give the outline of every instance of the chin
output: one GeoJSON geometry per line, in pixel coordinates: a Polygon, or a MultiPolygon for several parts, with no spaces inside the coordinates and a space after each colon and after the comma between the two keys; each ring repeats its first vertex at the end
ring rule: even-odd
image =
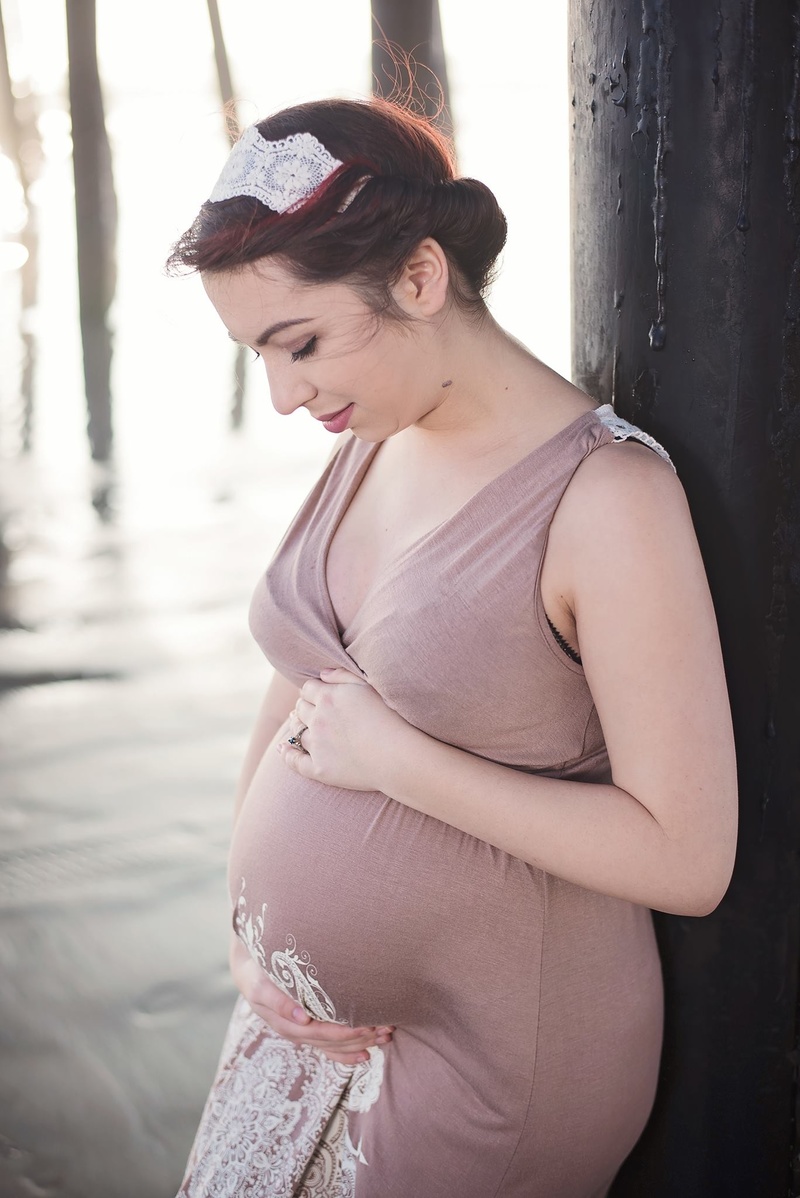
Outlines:
{"type": "Polygon", "coordinates": [[[399,422],[393,423],[391,427],[384,425],[380,419],[370,421],[368,418],[362,423],[351,424],[348,429],[360,440],[370,443],[380,443],[407,426],[399,422]]]}

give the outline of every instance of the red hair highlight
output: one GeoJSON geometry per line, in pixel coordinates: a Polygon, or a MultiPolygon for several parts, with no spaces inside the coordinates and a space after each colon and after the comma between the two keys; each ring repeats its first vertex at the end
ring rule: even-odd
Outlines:
{"type": "Polygon", "coordinates": [[[463,308],[482,311],[496,261],[506,237],[506,221],[491,191],[477,180],[457,177],[452,144],[428,120],[390,101],[378,98],[365,101],[329,99],[287,108],[256,124],[265,140],[278,140],[299,132],[311,132],[342,165],[296,211],[277,214],[250,195],[203,205],[193,224],[174,245],[167,263],[167,273],[228,271],[274,256],[300,280],[317,283],[345,281],[358,288],[374,311],[392,315],[390,289],[415,247],[428,235],[439,242],[450,263],[455,301],[463,308]]]}

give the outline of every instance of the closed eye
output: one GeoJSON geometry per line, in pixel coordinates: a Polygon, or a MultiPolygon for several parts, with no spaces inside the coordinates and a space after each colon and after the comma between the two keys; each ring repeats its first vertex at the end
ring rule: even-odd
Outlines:
{"type": "Polygon", "coordinates": [[[310,357],[314,352],[317,340],[317,336],[313,335],[306,344],[296,351],[291,353],[291,359],[293,363],[310,357]]]}

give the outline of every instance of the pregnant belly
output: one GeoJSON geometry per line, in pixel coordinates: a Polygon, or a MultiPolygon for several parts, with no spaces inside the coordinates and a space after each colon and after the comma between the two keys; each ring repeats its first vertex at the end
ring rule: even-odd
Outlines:
{"type": "Polygon", "coordinates": [[[520,1060],[520,1044],[532,1053],[541,1012],[555,1012],[566,1021],[578,1060],[588,1044],[596,1056],[603,1044],[608,1067],[628,1045],[637,1051],[643,1019],[654,1053],[660,1044],[661,976],[650,911],[644,907],[596,893],[538,870],[482,841],[374,792],[354,792],[322,785],[295,775],[272,750],[258,768],[237,823],[230,856],[229,883],[237,929],[262,967],[315,1017],[360,1025],[395,1024],[426,1044],[465,1043],[475,1069],[497,1069],[501,1057],[513,1072],[520,1060]]]}
{"type": "Polygon", "coordinates": [[[472,997],[483,1012],[494,995],[502,1008],[520,988],[509,975],[510,958],[524,990],[532,987],[541,941],[544,874],[491,846],[375,792],[356,792],[325,786],[294,774],[274,752],[267,754],[255,776],[236,825],[229,862],[229,883],[236,929],[258,961],[284,989],[301,1000],[312,1015],[357,1024],[425,1024],[443,1010],[468,1009],[472,997]]]}

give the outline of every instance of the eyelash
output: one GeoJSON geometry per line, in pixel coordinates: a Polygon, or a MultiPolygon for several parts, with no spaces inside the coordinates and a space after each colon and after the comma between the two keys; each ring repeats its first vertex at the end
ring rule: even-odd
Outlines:
{"type": "MultiPolygon", "coordinates": [[[[310,338],[308,342],[298,350],[291,353],[291,359],[293,363],[310,357],[314,352],[317,340],[317,336],[315,335],[310,338]]],[[[256,351],[253,362],[257,361],[262,356],[256,351]]]]}
{"type": "Polygon", "coordinates": [[[296,362],[310,357],[314,352],[317,338],[314,334],[305,345],[298,350],[291,353],[292,362],[296,362]]]}

